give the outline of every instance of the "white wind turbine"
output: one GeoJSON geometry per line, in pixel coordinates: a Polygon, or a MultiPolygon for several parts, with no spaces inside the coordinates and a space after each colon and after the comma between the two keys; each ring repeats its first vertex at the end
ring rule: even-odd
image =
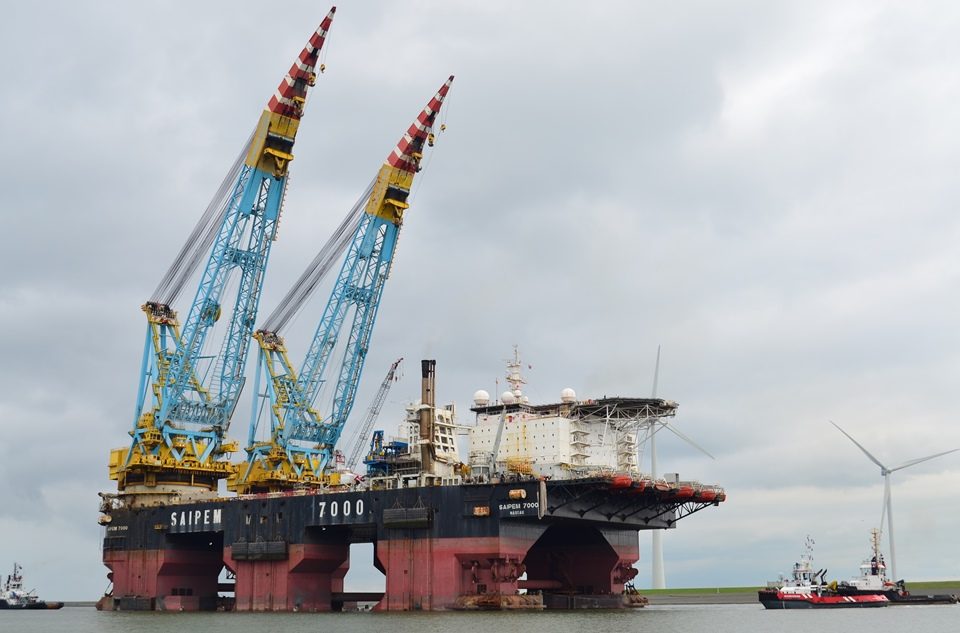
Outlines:
{"type": "Polygon", "coordinates": [[[885,515],[887,522],[887,528],[889,545],[891,578],[895,583],[897,579],[894,539],[894,529],[892,515],[890,476],[893,472],[960,450],[959,448],[911,460],[892,468],[888,468],[876,458],[851,436],[838,425],[831,420],[833,425],[861,450],[867,457],[881,469],[881,474],[884,478],[884,499],[881,520],[881,528],[885,515]]]}
{"type": "MultiPolygon", "coordinates": [[[[650,420],[648,428],[651,464],[651,478],[657,479],[656,433],[664,427],[712,459],[716,458],[688,437],[676,429],[661,417],[650,420]]],[[[652,589],[666,589],[663,557],[662,530],[656,529],[651,532],[652,542],[652,589]]],[[[661,349],[658,344],[652,393],[652,398],[656,398],[657,394],[661,349]]]]}

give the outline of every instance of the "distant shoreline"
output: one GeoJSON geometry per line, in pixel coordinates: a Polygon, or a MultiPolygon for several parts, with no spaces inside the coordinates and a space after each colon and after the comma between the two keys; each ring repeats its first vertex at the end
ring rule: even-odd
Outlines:
{"type": "Polygon", "coordinates": [[[668,589],[665,593],[658,592],[654,594],[641,591],[641,594],[648,598],[650,606],[669,605],[704,605],[727,604],[749,604],[754,603],[759,604],[757,592],[733,592],[696,594],[690,593],[670,593],[668,589]]]}

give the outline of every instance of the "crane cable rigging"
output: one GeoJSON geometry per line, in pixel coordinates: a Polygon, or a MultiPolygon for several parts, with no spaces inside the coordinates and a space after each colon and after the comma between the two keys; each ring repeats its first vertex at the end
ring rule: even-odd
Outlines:
{"type": "Polygon", "coordinates": [[[150,297],[152,302],[170,306],[181,293],[186,283],[207,255],[230,204],[240,187],[238,182],[240,173],[244,166],[244,161],[253,139],[254,132],[252,132],[199,220],[193,229],[173,262],[150,297]]]}
{"type": "Polygon", "coordinates": [[[277,333],[298,313],[312,293],[338,261],[350,244],[352,238],[362,219],[364,208],[376,181],[370,181],[364,192],[345,216],[333,233],[298,279],[293,285],[270,315],[265,319],[262,330],[277,333]]]}

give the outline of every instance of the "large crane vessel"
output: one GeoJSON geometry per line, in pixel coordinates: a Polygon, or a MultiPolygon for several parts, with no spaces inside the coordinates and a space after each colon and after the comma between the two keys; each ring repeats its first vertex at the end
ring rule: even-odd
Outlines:
{"type": "MultiPolygon", "coordinates": [[[[454,408],[436,406],[434,361],[421,362],[421,401],[408,412],[406,442],[373,445],[365,460],[366,474],[347,472],[340,439],[349,418],[414,181],[453,77],[442,85],[387,157],[364,194],[277,309],[260,328],[254,329],[267,261],[281,209],[293,145],[308,90],[322,66],[319,54],[334,15],[331,10],[281,83],[240,158],[178,260],[144,308],[149,321],[130,445],[111,452],[110,477],[117,482],[117,493],[102,493],[103,559],[113,585],[97,605],[102,609],[145,610],[332,611],[365,599],[385,610],[641,607],[646,601],[631,588],[639,557],[638,530],[673,528],[681,518],[725,501],[723,490],[693,482],[643,477],[637,466],[637,433],[660,417],[674,415],[677,404],[663,399],[611,398],[581,401],[568,389],[556,404],[532,405],[522,394],[517,356],[507,377],[512,389],[492,402],[485,392],[475,393],[469,458],[459,461],[452,432],[454,408]],[[341,254],[345,259],[303,360],[296,369],[281,330],[341,254]],[[225,458],[238,447],[226,437],[245,379],[246,353],[253,339],[259,348],[245,461],[235,463],[225,458]],[[386,577],[383,593],[349,593],[343,588],[353,543],[373,543],[375,567],[386,577]],[[170,303],[207,252],[206,265],[183,330],[170,303]],[[231,314],[218,351],[207,350],[222,313],[231,314]],[[223,307],[225,288],[232,273],[240,275],[233,309],[223,307]],[[329,412],[317,405],[327,387],[331,402],[329,412]]],[[[359,433],[368,433],[396,367],[395,363],[359,433]]]]}
{"type": "Polygon", "coordinates": [[[136,568],[137,576],[113,577],[113,592],[101,602],[106,608],[176,610],[228,608],[249,611],[330,611],[361,600],[374,601],[380,610],[619,608],[645,605],[645,599],[631,588],[639,558],[639,530],[675,528],[679,519],[726,501],[724,489],[674,477],[654,480],[624,464],[624,438],[657,417],[673,415],[678,405],[670,400],[620,397],[578,401],[566,389],[556,404],[533,405],[522,398],[473,403],[477,421],[470,429],[472,448],[468,465],[449,458],[449,407],[435,405],[434,361],[422,362],[422,398],[414,407],[427,431],[402,438],[404,450],[391,451],[375,445],[364,461],[371,465],[369,478],[318,488],[303,487],[194,502],[111,510],[104,541],[104,561],[136,551],[157,563],[136,568]],[[384,593],[345,593],[343,580],[350,567],[350,544],[373,543],[375,567],[386,576],[384,593]],[[558,436],[550,451],[534,433],[558,436]],[[234,581],[220,581],[225,569],[234,581]]]}

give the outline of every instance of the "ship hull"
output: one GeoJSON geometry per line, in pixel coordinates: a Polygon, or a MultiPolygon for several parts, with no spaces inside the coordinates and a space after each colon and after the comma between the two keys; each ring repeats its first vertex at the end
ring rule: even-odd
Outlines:
{"type": "Polygon", "coordinates": [[[63,607],[65,603],[61,602],[40,601],[22,605],[11,605],[4,601],[0,601],[0,610],[46,610],[59,609],[63,607]]]}
{"type": "Polygon", "coordinates": [[[891,605],[947,604],[955,604],[960,602],[960,597],[953,594],[923,594],[903,593],[894,589],[882,591],[874,590],[859,590],[841,587],[837,591],[842,595],[883,595],[890,601],[891,605]]]}
{"type": "Polygon", "coordinates": [[[850,608],[871,608],[888,606],[890,602],[885,596],[877,595],[847,596],[835,594],[781,594],[776,591],[766,591],[760,590],[759,599],[764,608],[776,610],[783,609],[827,609],[850,608]]]}
{"type": "Polygon", "coordinates": [[[637,572],[632,566],[639,560],[638,529],[672,528],[679,518],[714,504],[663,500],[653,489],[646,496],[611,488],[606,479],[543,482],[531,480],[513,482],[314,494],[251,495],[208,502],[113,511],[104,537],[103,560],[114,589],[98,605],[103,609],[144,610],[332,611],[359,599],[379,598],[375,609],[386,611],[476,609],[608,608],[643,605],[642,597],[624,591],[637,572]],[[344,593],[343,580],[350,567],[350,544],[373,543],[375,567],[385,575],[385,590],[382,595],[344,593]],[[220,581],[224,568],[234,582],[220,581]]]}

